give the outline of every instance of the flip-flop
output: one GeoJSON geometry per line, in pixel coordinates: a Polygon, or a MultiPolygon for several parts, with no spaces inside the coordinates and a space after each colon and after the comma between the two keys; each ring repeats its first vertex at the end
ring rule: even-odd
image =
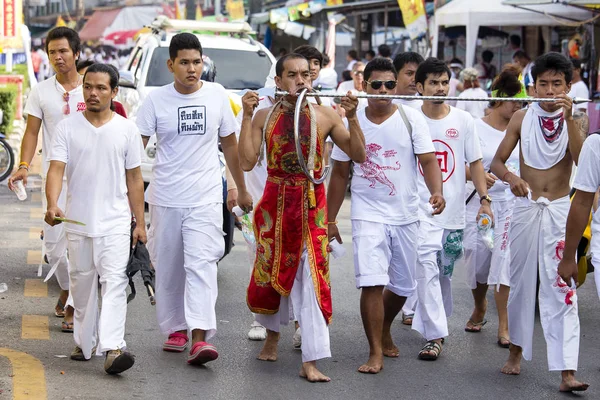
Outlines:
{"type": "Polygon", "coordinates": [[[55,307],[55,313],[54,313],[57,318],[64,318],[65,316],[64,307],[65,309],[64,305],[60,299],[59,299],[55,307]],[[63,311],[57,311],[56,308],[58,308],[63,311]]]}
{"type": "Polygon", "coordinates": [[[483,327],[487,322],[488,321],[484,319],[484,320],[479,322],[475,322],[470,319],[469,319],[464,329],[466,332],[475,333],[479,333],[481,332],[483,327]],[[468,326],[469,322],[472,326],[470,327],[468,326]],[[478,328],[480,329],[475,329],[478,328]]]}
{"type": "Polygon", "coordinates": [[[403,314],[402,317],[402,324],[407,325],[412,325],[414,314],[406,315],[408,314],[403,314]]]}
{"type": "Polygon", "coordinates": [[[508,338],[504,337],[499,337],[497,341],[498,346],[502,348],[509,348],[510,346],[510,341],[508,338]],[[507,342],[504,342],[505,341],[507,342]]]}
{"type": "Polygon", "coordinates": [[[61,331],[67,333],[73,333],[73,322],[70,322],[70,323],[64,320],[63,319],[61,326],[61,331]]]}

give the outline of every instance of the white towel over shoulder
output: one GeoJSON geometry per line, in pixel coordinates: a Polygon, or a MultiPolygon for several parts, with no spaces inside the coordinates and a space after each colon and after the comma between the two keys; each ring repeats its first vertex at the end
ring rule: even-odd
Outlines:
{"type": "Polygon", "coordinates": [[[543,110],[538,103],[534,103],[528,110],[523,120],[521,130],[521,150],[525,164],[533,168],[541,170],[548,170],[562,160],[566,153],[568,146],[568,139],[567,126],[563,114],[562,108],[552,113],[543,110]]]}

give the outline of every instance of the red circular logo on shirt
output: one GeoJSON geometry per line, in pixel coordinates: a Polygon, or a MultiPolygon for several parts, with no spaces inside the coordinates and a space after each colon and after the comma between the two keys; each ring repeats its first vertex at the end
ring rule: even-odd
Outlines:
{"type": "Polygon", "coordinates": [[[459,134],[458,130],[454,129],[455,128],[451,128],[447,130],[445,134],[446,136],[446,137],[454,139],[454,138],[458,138],[459,134]]]}
{"type": "MultiPolygon", "coordinates": [[[[438,161],[439,166],[442,173],[443,182],[446,182],[453,174],[455,170],[456,165],[455,156],[453,151],[451,147],[446,143],[437,139],[432,140],[435,148],[435,155],[438,161]]],[[[421,175],[424,175],[420,162],[418,165],[421,175]]]]}

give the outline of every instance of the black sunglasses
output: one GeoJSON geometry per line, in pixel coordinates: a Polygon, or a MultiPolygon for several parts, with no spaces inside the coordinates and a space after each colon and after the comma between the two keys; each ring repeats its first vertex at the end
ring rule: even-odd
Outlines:
{"type": "Polygon", "coordinates": [[[370,85],[373,89],[377,90],[381,88],[383,84],[388,89],[394,89],[397,85],[397,81],[392,80],[386,81],[376,80],[372,80],[374,81],[367,81],[366,83],[370,85]]]}

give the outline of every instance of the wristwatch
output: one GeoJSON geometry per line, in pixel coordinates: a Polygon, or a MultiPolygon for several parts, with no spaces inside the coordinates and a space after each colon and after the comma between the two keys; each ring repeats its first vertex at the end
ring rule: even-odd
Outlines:
{"type": "Polygon", "coordinates": [[[485,200],[489,202],[488,203],[492,204],[492,199],[489,195],[485,195],[480,198],[480,205],[484,199],[485,200]]]}

